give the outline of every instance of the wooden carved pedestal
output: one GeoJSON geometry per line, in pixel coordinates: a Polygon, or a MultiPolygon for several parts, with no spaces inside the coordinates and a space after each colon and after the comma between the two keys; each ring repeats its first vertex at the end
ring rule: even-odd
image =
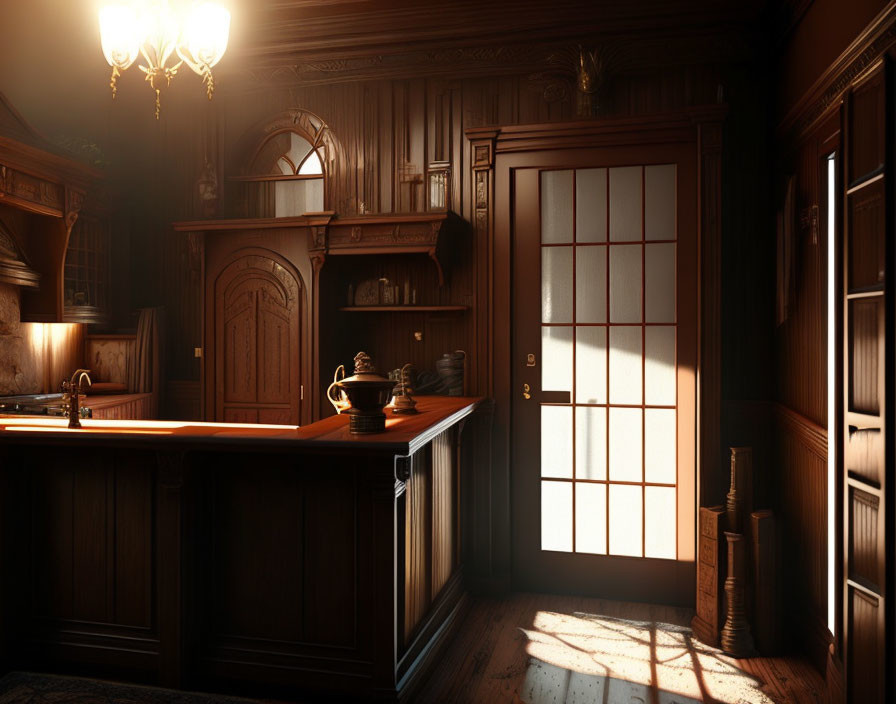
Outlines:
{"type": "Polygon", "coordinates": [[[721,633],[721,646],[724,652],[735,657],[746,657],[754,654],[754,645],[745,611],[745,582],[744,578],[745,566],[745,544],[741,533],[726,532],[728,551],[728,575],[725,581],[726,607],[726,620],[721,633]]]}

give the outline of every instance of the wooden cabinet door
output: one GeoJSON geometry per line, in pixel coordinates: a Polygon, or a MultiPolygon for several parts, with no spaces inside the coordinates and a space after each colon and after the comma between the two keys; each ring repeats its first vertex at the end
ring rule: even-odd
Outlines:
{"type": "Polygon", "coordinates": [[[892,540],[894,523],[888,503],[892,494],[893,416],[886,411],[893,398],[893,289],[889,282],[893,274],[893,224],[891,160],[893,107],[892,90],[886,89],[892,73],[887,63],[882,63],[854,84],[846,100],[844,179],[846,185],[843,254],[843,383],[842,482],[844,503],[843,518],[843,643],[848,701],[854,704],[893,701],[894,689],[892,634],[887,632],[894,622],[892,570],[894,564],[892,540]]]}
{"type": "Polygon", "coordinates": [[[300,421],[301,280],[288,264],[273,253],[252,252],[240,254],[222,269],[214,282],[214,338],[215,420],[227,422],[270,423],[298,425],[300,421]]]}

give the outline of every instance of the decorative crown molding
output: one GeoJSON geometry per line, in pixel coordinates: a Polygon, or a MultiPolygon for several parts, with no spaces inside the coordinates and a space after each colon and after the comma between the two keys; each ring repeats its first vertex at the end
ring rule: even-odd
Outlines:
{"type": "Polygon", "coordinates": [[[779,137],[789,136],[798,140],[809,132],[842,97],[854,82],[873,66],[896,42],[896,2],[891,2],[822,75],[780,122],[777,129],[779,137]]]}

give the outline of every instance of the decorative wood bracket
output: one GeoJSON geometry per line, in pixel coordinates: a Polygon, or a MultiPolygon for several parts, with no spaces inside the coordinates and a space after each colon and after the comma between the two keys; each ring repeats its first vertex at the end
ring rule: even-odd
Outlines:
{"type": "Polygon", "coordinates": [[[455,240],[469,227],[456,213],[446,212],[402,215],[384,214],[332,219],[327,225],[311,229],[309,251],[313,261],[317,259],[322,263],[326,256],[350,255],[403,254],[413,253],[426,254],[435,264],[441,286],[445,281],[445,266],[455,240]]]}
{"type": "Polygon", "coordinates": [[[315,225],[310,228],[311,242],[310,250],[315,250],[322,249],[326,250],[327,246],[327,229],[326,225],[315,225]]]}
{"type": "Polygon", "coordinates": [[[65,190],[65,204],[64,219],[67,230],[70,232],[74,225],[77,219],[83,204],[85,193],[68,187],[65,190]]]}

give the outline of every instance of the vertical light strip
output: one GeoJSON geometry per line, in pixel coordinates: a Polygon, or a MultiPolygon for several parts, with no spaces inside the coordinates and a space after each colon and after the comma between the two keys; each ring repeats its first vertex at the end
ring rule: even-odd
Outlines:
{"type": "Polygon", "coordinates": [[[838,259],[836,245],[836,154],[831,154],[827,160],[827,411],[828,415],[827,482],[827,590],[828,594],[827,615],[827,624],[831,634],[836,634],[835,625],[835,563],[836,559],[835,540],[835,495],[836,449],[839,430],[836,426],[836,404],[837,400],[836,387],[836,312],[837,298],[835,268],[838,259]]]}

